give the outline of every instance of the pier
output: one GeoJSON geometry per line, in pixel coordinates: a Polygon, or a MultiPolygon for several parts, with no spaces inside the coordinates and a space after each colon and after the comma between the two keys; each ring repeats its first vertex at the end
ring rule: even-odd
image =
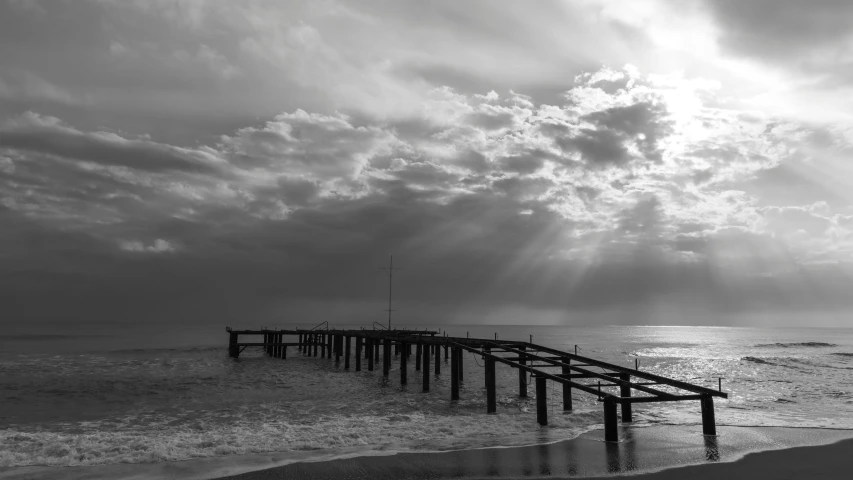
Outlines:
{"type": "MultiPolygon", "coordinates": [[[[381,367],[384,376],[389,376],[393,361],[399,362],[400,383],[406,385],[411,362],[417,371],[433,368],[436,375],[441,374],[443,364],[449,363],[451,383],[451,401],[460,399],[459,387],[464,375],[462,357],[465,351],[483,359],[486,390],[486,413],[497,412],[496,391],[496,366],[500,364],[518,370],[518,396],[524,398],[528,396],[528,376],[534,385],[537,410],[537,420],[540,425],[548,425],[547,380],[562,384],[563,411],[571,411],[574,390],[595,396],[603,406],[605,441],[618,442],[619,412],[623,423],[633,422],[632,409],[633,404],[681,401],[699,401],[703,435],[716,435],[713,398],[729,398],[721,387],[717,390],[634,369],[559,350],[530,342],[490,339],[441,336],[438,331],[398,329],[330,329],[326,323],[326,328],[275,330],[236,330],[226,327],[229,338],[229,356],[236,359],[246,347],[261,347],[270,357],[287,359],[288,347],[295,347],[295,354],[344,362],[343,368],[358,371],[365,367],[370,371],[381,367]],[[240,336],[261,336],[262,341],[240,342],[240,336]],[[608,387],[618,387],[618,395],[607,391],[608,387]]],[[[429,392],[431,375],[422,376],[422,392],[429,392]]]]}

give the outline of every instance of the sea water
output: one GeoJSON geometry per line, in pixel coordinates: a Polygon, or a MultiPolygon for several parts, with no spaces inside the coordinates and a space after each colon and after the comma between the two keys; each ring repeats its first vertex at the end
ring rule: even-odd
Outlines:
{"type": "MultiPolygon", "coordinates": [[[[526,399],[518,396],[518,371],[499,364],[497,368],[498,414],[487,416],[482,360],[465,353],[460,402],[450,402],[449,367],[441,353],[442,375],[434,376],[434,365],[429,366],[431,392],[421,392],[421,372],[415,370],[413,357],[408,364],[408,385],[400,386],[399,357],[394,358],[388,379],[380,370],[355,372],[332,360],[303,356],[290,346],[287,360],[268,358],[257,348],[247,348],[237,360],[227,357],[227,334],[221,325],[108,325],[79,323],[69,327],[58,324],[5,328],[0,339],[0,469],[32,465],[71,466],[158,462],[289,451],[297,458],[323,457],[333,453],[428,451],[544,443],[571,438],[602,425],[602,407],[595,396],[575,390],[573,412],[562,412],[562,387],[548,381],[549,426],[537,425],[534,388],[526,399]]],[[[448,335],[525,340],[572,352],[629,367],[685,381],[728,392],[729,399],[715,399],[717,425],[816,427],[853,429],[853,329],[604,326],[598,327],[446,326],[448,335]]],[[[700,425],[698,401],[634,405],[634,421],[637,426],[662,424],[700,425]]]]}

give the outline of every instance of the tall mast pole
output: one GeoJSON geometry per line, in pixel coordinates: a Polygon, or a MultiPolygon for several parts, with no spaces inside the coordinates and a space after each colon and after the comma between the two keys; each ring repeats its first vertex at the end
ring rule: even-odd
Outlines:
{"type": "Polygon", "coordinates": [[[390,255],[389,272],[389,288],[388,311],[388,330],[391,331],[391,325],[392,303],[392,290],[393,268],[393,255],[390,255]]]}

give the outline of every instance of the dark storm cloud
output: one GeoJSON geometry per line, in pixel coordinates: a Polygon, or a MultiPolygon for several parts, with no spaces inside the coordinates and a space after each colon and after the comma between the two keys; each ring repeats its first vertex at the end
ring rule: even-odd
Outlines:
{"type": "Polygon", "coordinates": [[[795,68],[810,74],[827,74],[845,81],[853,80],[853,62],[842,60],[853,30],[853,2],[845,0],[752,0],[748,1],[730,0],[705,0],[721,27],[721,45],[730,52],[795,68]]]}
{"type": "Polygon", "coordinates": [[[544,133],[555,136],[555,143],[566,152],[578,151],[586,162],[592,166],[604,167],[614,164],[625,164],[634,158],[628,148],[634,146],[639,150],[644,159],[657,162],[662,158],[658,144],[661,139],[672,133],[672,129],[667,117],[666,109],[661,105],[649,102],[639,102],[625,106],[615,106],[581,116],[581,122],[592,124],[595,128],[583,127],[579,128],[579,133],[575,133],[563,125],[545,123],[542,127],[544,133]]]}
{"type": "Polygon", "coordinates": [[[116,135],[103,132],[86,133],[62,125],[55,119],[45,118],[30,114],[24,117],[23,122],[6,126],[0,129],[0,147],[15,150],[19,150],[54,155],[58,157],[92,162],[104,165],[129,167],[150,172],[180,171],[202,173],[212,173],[219,169],[210,159],[183,149],[146,140],[129,140],[116,135]]]}

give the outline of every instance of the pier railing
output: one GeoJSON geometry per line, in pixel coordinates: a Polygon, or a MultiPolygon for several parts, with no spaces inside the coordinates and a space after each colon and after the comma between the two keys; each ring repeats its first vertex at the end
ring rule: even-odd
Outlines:
{"type": "MultiPolygon", "coordinates": [[[[547,380],[562,384],[563,410],[572,411],[573,389],[595,395],[604,408],[605,441],[618,441],[617,404],[621,407],[621,422],[633,422],[632,404],[683,401],[699,401],[704,435],[716,435],[713,397],[728,398],[727,393],[671,378],[602,361],[530,342],[490,339],[438,336],[439,331],[400,329],[330,329],[325,321],[327,330],[310,329],[254,330],[236,330],[226,327],[229,337],[229,355],[236,359],[246,347],[262,347],[268,356],[287,359],[287,347],[296,347],[300,355],[332,359],[339,363],[343,355],[345,369],[349,369],[353,358],[356,371],[361,371],[363,358],[370,372],[381,359],[383,375],[389,377],[392,357],[399,357],[401,384],[408,383],[408,363],[414,346],[416,350],[414,356],[415,370],[428,370],[433,356],[435,375],[441,374],[441,364],[450,362],[451,400],[459,400],[459,385],[463,381],[462,354],[467,351],[485,360],[484,367],[487,413],[496,413],[496,365],[500,363],[518,370],[518,396],[528,397],[528,375],[534,379],[538,424],[548,425],[547,394],[547,380]],[[240,335],[262,335],[262,342],[240,342],[240,335]],[[618,386],[618,395],[601,389],[618,386]],[[355,354],[351,350],[352,339],[355,339],[355,354]],[[297,341],[284,342],[286,336],[297,341]],[[443,347],[444,362],[440,359],[443,347]]],[[[422,376],[422,391],[429,392],[431,374],[422,376]]]]}

